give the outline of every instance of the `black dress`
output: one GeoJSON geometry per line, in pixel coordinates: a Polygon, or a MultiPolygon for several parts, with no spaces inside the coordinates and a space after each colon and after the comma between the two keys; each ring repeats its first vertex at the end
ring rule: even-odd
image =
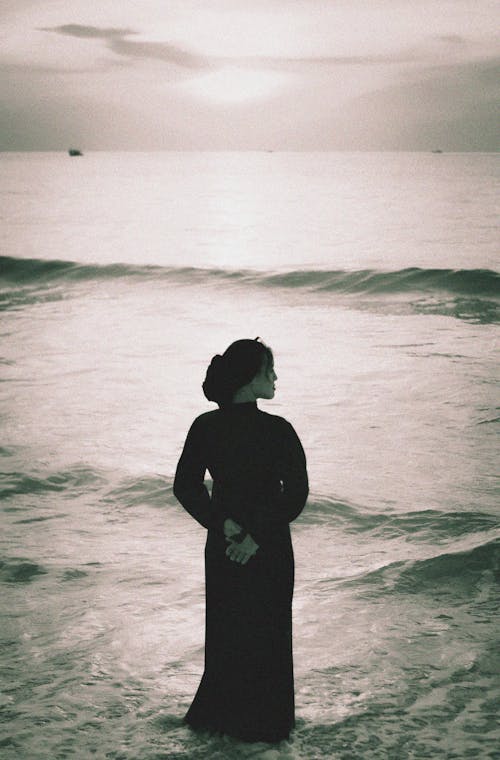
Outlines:
{"type": "Polygon", "coordinates": [[[277,742],[288,737],[295,724],[292,646],[292,600],[294,580],[294,559],[289,525],[302,511],[308,495],[308,483],[304,451],[292,425],[283,418],[260,411],[255,402],[234,404],[202,414],[191,425],[176,471],[173,492],[184,507],[208,532],[205,550],[206,598],[205,670],[195,698],[184,719],[190,726],[227,734],[245,741],[277,742]],[[223,532],[225,518],[232,518],[250,533],[260,547],[245,566],[231,560],[224,554],[228,545],[223,532]],[[211,498],[204,484],[206,468],[214,479],[211,498]]]}

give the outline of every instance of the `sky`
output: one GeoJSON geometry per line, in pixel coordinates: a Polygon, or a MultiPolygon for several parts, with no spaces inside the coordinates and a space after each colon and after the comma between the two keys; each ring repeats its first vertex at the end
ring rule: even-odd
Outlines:
{"type": "Polygon", "coordinates": [[[251,0],[47,0],[0,0],[0,150],[59,150],[74,146],[86,150],[405,150],[498,151],[500,47],[497,3],[490,0],[251,0]]]}

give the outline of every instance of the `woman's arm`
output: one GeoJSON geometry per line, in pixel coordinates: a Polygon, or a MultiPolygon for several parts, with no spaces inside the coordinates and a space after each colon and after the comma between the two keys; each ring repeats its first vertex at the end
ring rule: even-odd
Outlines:
{"type": "Polygon", "coordinates": [[[301,443],[292,425],[282,418],[281,444],[279,458],[279,468],[282,485],[281,492],[273,497],[270,503],[256,505],[254,513],[250,518],[245,521],[245,528],[251,535],[254,540],[259,544],[277,528],[296,519],[302,511],[305,505],[309,491],[309,487],[305,454],[301,443]]]}
{"type": "Polygon", "coordinates": [[[206,470],[206,465],[203,442],[203,434],[199,420],[195,420],[188,433],[176,470],[173,487],[174,495],[191,516],[207,529],[213,525],[214,517],[210,496],[204,482],[204,478],[206,470]]]}
{"type": "Polygon", "coordinates": [[[290,523],[299,516],[305,506],[309,491],[309,487],[305,453],[297,433],[289,422],[285,421],[285,433],[283,451],[282,466],[282,490],[276,502],[276,506],[272,514],[281,522],[285,520],[290,523]]]}

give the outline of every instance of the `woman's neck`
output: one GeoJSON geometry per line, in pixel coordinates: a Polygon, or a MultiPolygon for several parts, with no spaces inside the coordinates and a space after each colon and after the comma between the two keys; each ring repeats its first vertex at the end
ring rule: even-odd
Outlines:
{"type": "Polygon", "coordinates": [[[255,402],[256,400],[255,394],[251,388],[247,386],[242,387],[244,388],[239,389],[236,393],[233,398],[233,403],[240,403],[255,402]]]}

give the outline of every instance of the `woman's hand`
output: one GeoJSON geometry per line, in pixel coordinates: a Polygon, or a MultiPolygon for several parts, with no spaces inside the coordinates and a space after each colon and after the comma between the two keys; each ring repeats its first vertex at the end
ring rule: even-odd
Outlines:
{"type": "Polygon", "coordinates": [[[233,520],[228,517],[224,522],[224,534],[226,539],[230,539],[235,536],[240,534],[242,530],[242,526],[241,526],[233,520]]]}
{"type": "Polygon", "coordinates": [[[228,539],[230,543],[226,550],[226,555],[232,560],[244,565],[248,562],[249,559],[254,556],[260,546],[253,540],[250,534],[247,534],[243,540],[239,543],[228,539]]]}

